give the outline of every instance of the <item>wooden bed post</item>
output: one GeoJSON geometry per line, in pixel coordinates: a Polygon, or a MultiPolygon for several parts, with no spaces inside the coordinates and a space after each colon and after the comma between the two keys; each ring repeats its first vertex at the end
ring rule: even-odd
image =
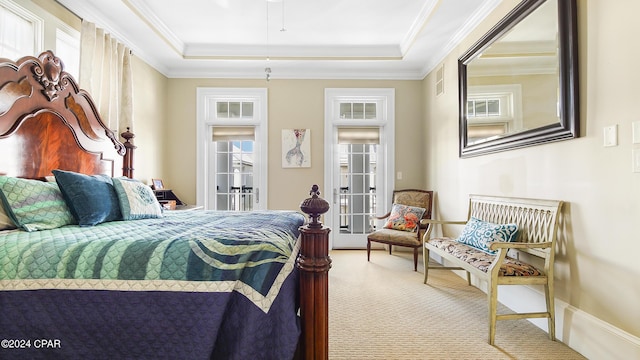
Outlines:
{"type": "Polygon", "coordinates": [[[137,148],[130,140],[136,136],[131,132],[129,127],[127,127],[127,131],[120,134],[127,141],[123,144],[125,148],[126,152],[123,158],[123,165],[122,172],[123,170],[123,175],[129,178],[133,178],[133,174],[134,168],[133,169],[134,157],[134,150],[137,148]]]}
{"type": "Polygon", "coordinates": [[[302,326],[302,334],[301,338],[304,360],[315,360],[328,359],[328,272],[331,266],[331,260],[328,254],[330,228],[325,227],[318,220],[320,216],[329,210],[328,202],[319,197],[318,185],[314,185],[309,193],[312,197],[305,200],[301,203],[300,207],[303,212],[309,215],[311,222],[306,226],[301,228],[301,242],[299,254],[296,262],[300,273],[300,311],[302,326]]]}

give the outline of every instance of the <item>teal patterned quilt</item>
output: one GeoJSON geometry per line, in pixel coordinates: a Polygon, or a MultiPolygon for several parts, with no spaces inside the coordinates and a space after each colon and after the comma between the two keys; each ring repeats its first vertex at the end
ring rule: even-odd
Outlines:
{"type": "Polygon", "coordinates": [[[298,249],[299,228],[306,221],[302,214],[291,211],[259,211],[246,213],[207,211],[167,212],[163,218],[110,222],[91,227],[66,226],[52,230],[31,232],[15,231],[0,235],[0,288],[7,290],[67,289],[94,290],[216,292],[240,292],[263,311],[268,311],[285,279],[293,270],[298,249]]]}

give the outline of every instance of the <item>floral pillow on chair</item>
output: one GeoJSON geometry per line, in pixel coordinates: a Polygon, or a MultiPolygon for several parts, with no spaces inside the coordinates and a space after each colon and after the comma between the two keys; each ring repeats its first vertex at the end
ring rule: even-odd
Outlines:
{"type": "Polygon", "coordinates": [[[413,232],[415,231],[426,210],[427,209],[399,204],[393,204],[391,213],[387,221],[383,227],[388,229],[392,229],[413,232]]]}

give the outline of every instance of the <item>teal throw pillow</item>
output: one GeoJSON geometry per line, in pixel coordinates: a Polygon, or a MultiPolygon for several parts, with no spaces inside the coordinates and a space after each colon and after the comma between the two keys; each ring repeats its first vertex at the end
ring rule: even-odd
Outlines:
{"type": "Polygon", "coordinates": [[[80,226],[93,226],[103,222],[113,221],[122,219],[118,198],[113,185],[111,178],[105,175],[88,175],[67,171],[57,170],[53,170],[56,181],[72,213],[77,220],[80,226]]]}
{"type": "Polygon", "coordinates": [[[16,178],[4,176],[0,176],[0,196],[3,207],[7,215],[16,226],[30,232],[40,230],[52,229],[75,223],[71,212],[64,200],[60,190],[57,184],[33,180],[16,178]]]}
{"type": "Polygon", "coordinates": [[[497,241],[506,242],[512,242],[517,238],[518,232],[518,228],[517,224],[496,224],[483,221],[472,216],[465,226],[460,236],[457,241],[471,246],[490,254],[494,254],[498,251],[488,249],[488,243],[497,241]]]}
{"type": "Polygon", "coordinates": [[[118,197],[123,220],[132,220],[150,218],[157,218],[162,217],[162,210],[159,203],[150,187],[136,180],[125,178],[113,178],[112,181],[118,197]]]}
{"type": "Polygon", "coordinates": [[[426,210],[423,208],[399,204],[393,204],[391,213],[387,221],[384,226],[384,228],[406,231],[415,231],[426,210]]]}

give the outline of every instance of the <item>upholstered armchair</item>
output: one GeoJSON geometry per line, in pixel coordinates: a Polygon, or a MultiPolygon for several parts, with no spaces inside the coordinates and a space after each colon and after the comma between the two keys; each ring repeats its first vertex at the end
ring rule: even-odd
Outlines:
{"type": "Polygon", "coordinates": [[[432,207],[433,191],[413,189],[406,189],[402,190],[394,190],[392,198],[392,209],[386,214],[375,219],[387,219],[383,227],[367,235],[367,260],[370,261],[371,242],[376,242],[389,245],[389,254],[392,254],[392,245],[413,248],[414,262],[414,271],[417,271],[418,255],[418,250],[422,248],[422,236],[429,225],[425,226],[420,226],[420,220],[425,219],[431,219],[432,211],[432,207]]]}

